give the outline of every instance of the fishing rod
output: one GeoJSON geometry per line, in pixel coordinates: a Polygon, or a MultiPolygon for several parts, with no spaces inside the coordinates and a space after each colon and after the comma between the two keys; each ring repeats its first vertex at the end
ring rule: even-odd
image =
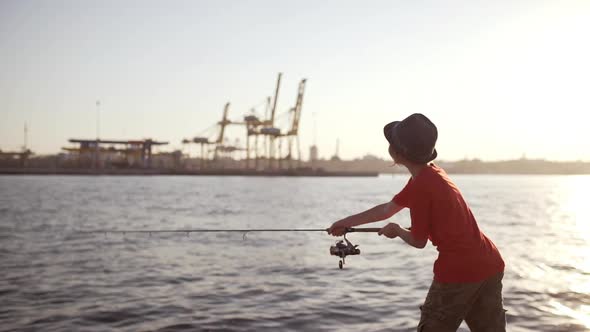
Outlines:
{"type": "MultiPolygon", "coordinates": [[[[109,234],[107,233],[115,234],[138,233],[146,233],[150,234],[155,233],[209,233],[232,232],[242,233],[257,232],[325,232],[329,229],[309,228],[288,228],[266,229],[261,228],[259,229],[167,229],[169,230],[155,229],[152,230],[148,229],[139,230],[131,229],[107,229],[83,231],[79,231],[79,233],[86,234],[109,234]]],[[[382,228],[346,228],[344,233],[363,232],[377,232],[382,228]]]]}
{"type": "MultiPolygon", "coordinates": [[[[108,229],[98,230],[82,231],[79,233],[90,234],[106,234],[111,233],[115,234],[140,233],[152,235],[152,233],[186,233],[187,237],[191,233],[211,233],[232,232],[243,233],[243,238],[245,239],[246,234],[250,232],[327,232],[329,229],[307,228],[287,228],[265,229],[259,228],[261,229],[175,229],[163,230],[159,229],[151,230],[108,229]]],[[[360,249],[358,249],[358,245],[353,245],[346,237],[346,233],[373,233],[377,232],[382,228],[345,228],[344,239],[339,241],[334,245],[330,247],[330,254],[341,258],[339,261],[339,268],[342,269],[345,262],[345,257],[351,255],[360,255],[360,249]]]]}

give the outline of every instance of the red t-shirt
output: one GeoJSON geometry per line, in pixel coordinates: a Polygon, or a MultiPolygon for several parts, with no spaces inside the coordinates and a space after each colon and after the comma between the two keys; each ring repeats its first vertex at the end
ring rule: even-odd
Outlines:
{"type": "Polygon", "coordinates": [[[458,188],[450,179],[443,169],[433,164],[428,164],[415,178],[411,178],[403,189],[392,199],[396,204],[410,209],[411,219],[411,233],[414,238],[422,240],[429,239],[439,252],[438,258],[434,264],[434,280],[443,283],[476,282],[484,280],[491,276],[504,270],[504,262],[495,244],[482,233],[477,224],[476,220],[458,188]]]}

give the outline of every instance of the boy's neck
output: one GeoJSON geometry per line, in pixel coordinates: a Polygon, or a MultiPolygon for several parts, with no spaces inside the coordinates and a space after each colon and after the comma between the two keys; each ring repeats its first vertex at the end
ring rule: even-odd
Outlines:
{"type": "Polygon", "coordinates": [[[423,169],[429,165],[425,164],[416,164],[411,163],[403,165],[408,169],[412,176],[412,178],[416,178],[422,169],[423,169]]]}

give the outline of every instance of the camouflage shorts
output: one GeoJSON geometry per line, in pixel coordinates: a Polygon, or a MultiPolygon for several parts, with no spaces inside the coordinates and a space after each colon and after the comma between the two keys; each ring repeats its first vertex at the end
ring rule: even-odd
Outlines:
{"type": "Polygon", "coordinates": [[[502,300],[502,283],[503,273],[499,273],[483,281],[475,283],[441,283],[433,281],[425,301],[421,308],[421,317],[418,327],[418,332],[428,332],[435,331],[439,332],[456,331],[464,319],[472,332],[506,332],[506,320],[502,300]]]}

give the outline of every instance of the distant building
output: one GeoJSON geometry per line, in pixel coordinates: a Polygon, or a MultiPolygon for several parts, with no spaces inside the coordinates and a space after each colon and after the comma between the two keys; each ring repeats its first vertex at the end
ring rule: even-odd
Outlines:
{"type": "Polygon", "coordinates": [[[341,160],[339,156],[339,139],[337,139],[335,153],[331,158],[330,160],[333,161],[339,161],[341,160]]]}
{"type": "Polygon", "coordinates": [[[316,145],[312,145],[310,148],[309,156],[309,160],[312,161],[317,161],[318,159],[318,149],[316,145]]]}
{"type": "Polygon", "coordinates": [[[367,155],[363,156],[361,160],[368,161],[377,161],[382,160],[382,159],[374,155],[370,154],[365,154],[367,155]]]}

